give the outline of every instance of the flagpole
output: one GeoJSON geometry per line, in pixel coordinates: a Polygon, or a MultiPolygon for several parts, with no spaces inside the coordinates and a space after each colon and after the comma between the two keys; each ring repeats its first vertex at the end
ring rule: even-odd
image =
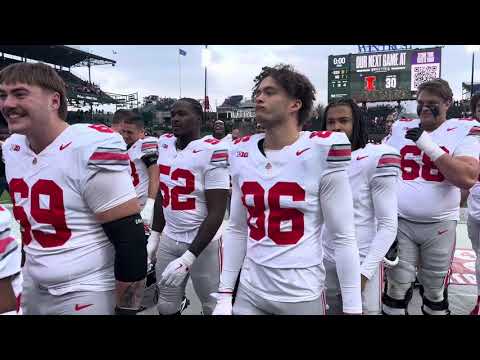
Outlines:
{"type": "Polygon", "coordinates": [[[181,68],[180,49],[178,52],[178,57],[179,73],[179,96],[180,94],[179,98],[182,98],[181,91],[181,68]]]}
{"type": "MultiPolygon", "coordinates": [[[[207,91],[207,63],[205,63],[205,72],[204,89],[204,108],[206,114],[207,109],[206,109],[207,91]]],[[[208,45],[205,45],[205,49],[209,48],[208,47],[208,45]]]]}

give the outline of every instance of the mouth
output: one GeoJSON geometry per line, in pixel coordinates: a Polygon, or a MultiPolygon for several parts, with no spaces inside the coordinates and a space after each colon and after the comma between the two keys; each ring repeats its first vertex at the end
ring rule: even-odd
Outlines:
{"type": "Polygon", "coordinates": [[[7,115],[8,119],[13,120],[19,119],[19,118],[23,117],[23,115],[17,114],[9,114],[11,115],[7,115]]]}
{"type": "Polygon", "coordinates": [[[15,120],[23,117],[26,116],[26,113],[21,113],[10,111],[12,112],[6,112],[4,116],[10,120],[15,120]]]}

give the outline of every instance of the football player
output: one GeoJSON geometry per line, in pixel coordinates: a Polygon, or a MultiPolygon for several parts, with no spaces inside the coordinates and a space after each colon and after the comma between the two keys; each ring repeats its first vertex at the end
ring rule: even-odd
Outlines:
{"type": "Polygon", "coordinates": [[[122,135],[127,145],[130,162],[132,181],[138,197],[140,201],[141,213],[144,223],[151,227],[155,199],[157,195],[159,183],[159,172],[157,163],[158,157],[158,139],[153,137],[145,137],[144,121],[141,116],[132,112],[131,115],[124,118],[122,128],[122,135]]]}
{"type": "Polygon", "coordinates": [[[111,127],[115,132],[120,133],[122,132],[122,127],[124,118],[132,116],[132,112],[128,110],[124,109],[118,109],[114,114],[112,120],[112,125],[111,127]]]}
{"type": "Polygon", "coordinates": [[[216,120],[214,123],[213,131],[212,136],[216,139],[221,141],[230,142],[232,141],[232,134],[226,134],[225,123],[221,120],[216,120]]]}
{"type": "MultiPolygon", "coordinates": [[[[475,308],[471,311],[471,315],[480,315],[480,183],[478,182],[470,189],[470,197],[468,190],[462,190],[462,200],[467,199],[468,209],[468,217],[467,222],[468,234],[472,244],[472,247],[476,254],[476,261],[475,265],[477,284],[477,302],[475,308]]],[[[479,121],[480,119],[480,93],[477,93],[472,97],[470,105],[473,118],[479,121]]]]}
{"type": "Polygon", "coordinates": [[[255,80],[254,93],[256,104],[256,120],[265,130],[264,134],[257,134],[237,139],[230,151],[229,158],[233,188],[229,224],[222,236],[224,240],[224,259],[216,307],[214,314],[226,315],[297,314],[321,314],[325,313],[323,250],[320,235],[322,224],[326,223],[334,235],[332,239],[342,292],[344,313],[361,314],[360,269],[358,250],[355,242],[352,195],[346,170],[350,162],[351,148],[346,134],[323,131],[317,132],[299,132],[299,123],[303,123],[310,115],[315,97],[315,89],[308,79],[288,65],[278,65],[274,67],[264,67],[255,80]],[[232,293],[240,271],[240,283],[232,310],[232,293]]]}
{"type": "Polygon", "coordinates": [[[15,63],[0,71],[0,110],[7,121],[12,134],[2,148],[15,219],[20,222],[26,259],[23,269],[26,284],[22,297],[22,307],[26,314],[46,314],[50,315],[71,314],[134,314],[139,309],[145,283],[147,252],[139,204],[129,173],[130,165],[125,143],[120,135],[103,125],[78,124],[70,126],[66,123],[67,107],[65,84],[53,68],[41,63],[15,63]]]}
{"type": "Polygon", "coordinates": [[[408,305],[413,293],[412,286],[417,270],[423,304],[421,308],[424,315],[450,315],[447,288],[449,271],[455,247],[456,225],[459,218],[460,189],[468,189],[474,185],[479,173],[478,161],[480,146],[476,137],[480,132],[479,123],[473,120],[457,119],[447,119],[447,111],[451,104],[453,95],[448,83],[440,78],[423,83],[418,87],[417,100],[417,113],[421,119],[401,119],[392,126],[392,135],[386,143],[398,150],[401,156],[402,177],[398,186],[398,229],[397,238],[399,263],[387,272],[387,290],[383,297],[383,312],[387,314],[407,314],[408,305]]]}
{"type": "MultiPolygon", "coordinates": [[[[382,260],[395,239],[397,230],[397,196],[396,192],[397,182],[400,172],[400,156],[398,151],[387,145],[378,145],[367,143],[368,135],[362,112],[356,103],[350,99],[342,99],[328,105],[324,113],[321,129],[326,130],[346,133],[352,145],[352,160],[347,170],[353,195],[355,229],[357,245],[359,249],[360,261],[363,314],[376,315],[381,314],[381,298],[383,278],[382,260]]],[[[322,231],[322,235],[325,252],[324,264],[326,271],[327,303],[329,307],[328,315],[338,313],[337,301],[340,294],[332,240],[333,236],[326,225],[322,231]]]]}
{"type": "Polygon", "coordinates": [[[216,140],[210,135],[200,138],[200,127],[203,116],[202,106],[197,100],[183,97],[174,104],[171,111],[173,134],[165,134],[159,138],[159,150],[160,188],[155,204],[152,233],[148,241],[149,261],[154,262],[156,257],[156,275],[159,289],[158,312],[162,315],[170,315],[179,314],[188,278],[191,276],[194,289],[202,304],[203,314],[211,315],[216,301],[209,295],[218,289],[221,260],[221,246],[218,231],[223,220],[226,208],[229,180],[227,165],[228,152],[223,142],[216,140]]]}
{"type": "Polygon", "coordinates": [[[19,305],[22,285],[21,266],[21,249],[20,245],[12,235],[10,227],[12,219],[10,213],[7,209],[0,205],[0,315],[13,315],[18,314],[20,310],[19,305]]]}

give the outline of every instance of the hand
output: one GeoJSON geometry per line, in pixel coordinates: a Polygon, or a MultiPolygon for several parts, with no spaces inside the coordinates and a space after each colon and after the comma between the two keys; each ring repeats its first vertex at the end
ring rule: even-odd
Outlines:
{"type": "Polygon", "coordinates": [[[365,290],[366,283],[367,283],[369,279],[362,274],[361,277],[361,290],[363,293],[364,288],[365,290]]]}
{"type": "Polygon", "coordinates": [[[434,142],[430,135],[422,129],[421,125],[417,128],[409,129],[406,134],[405,138],[412,140],[420,150],[421,150],[434,162],[440,157],[444,155],[446,152],[434,142]]]}
{"type": "Polygon", "coordinates": [[[233,306],[232,303],[232,295],[234,295],[230,292],[218,292],[220,293],[215,293],[211,294],[211,296],[217,299],[217,303],[213,312],[212,315],[232,315],[232,310],[233,306]]]}
{"type": "Polygon", "coordinates": [[[147,264],[151,264],[155,263],[156,259],[156,254],[158,246],[160,239],[160,233],[152,230],[151,234],[148,238],[147,243],[147,264]]]}
{"type": "Polygon", "coordinates": [[[424,131],[420,123],[419,127],[409,129],[406,133],[405,138],[410,140],[416,143],[422,135],[424,131]]]}
{"type": "Polygon", "coordinates": [[[145,224],[149,226],[151,228],[153,220],[154,205],[155,201],[154,199],[148,198],[143,209],[141,212],[141,216],[145,224]]]}
{"type": "Polygon", "coordinates": [[[162,274],[162,277],[159,283],[162,286],[172,287],[176,287],[180,286],[186,277],[189,273],[191,267],[196,258],[194,254],[187,250],[180,258],[174,260],[168,264],[166,268],[162,274]]]}

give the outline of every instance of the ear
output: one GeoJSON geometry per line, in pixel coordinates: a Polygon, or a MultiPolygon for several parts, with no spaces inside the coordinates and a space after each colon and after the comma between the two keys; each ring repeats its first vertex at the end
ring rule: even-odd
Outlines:
{"type": "Polygon", "coordinates": [[[299,111],[302,107],[302,101],[300,99],[296,99],[292,104],[291,107],[292,111],[299,111]]]}
{"type": "Polygon", "coordinates": [[[50,105],[50,109],[53,110],[57,110],[60,108],[61,100],[60,94],[58,92],[54,92],[52,95],[50,105]]]}

